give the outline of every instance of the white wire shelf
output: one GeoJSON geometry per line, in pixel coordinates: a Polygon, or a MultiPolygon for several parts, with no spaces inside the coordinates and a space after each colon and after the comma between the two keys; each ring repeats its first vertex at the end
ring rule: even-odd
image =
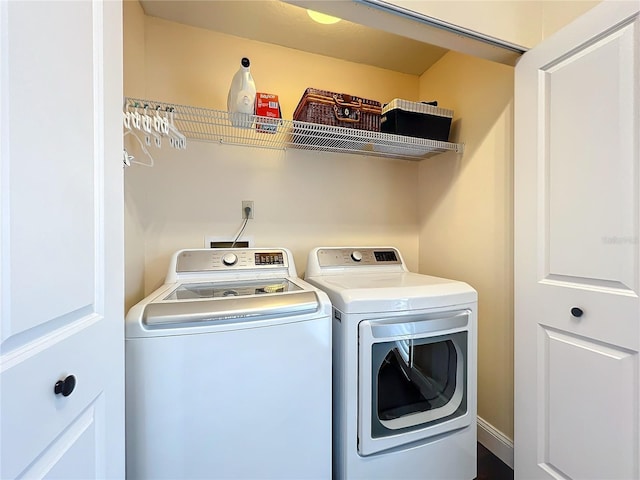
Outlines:
{"type": "Polygon", "coordinates": [[[419,160],[450,151],[462,153],[464,149],[464,144],[444,142],[433,140],[304,122],[239,114],[233,114],[223,111],[127,97],[125,101],[125,110],[144,109],[145,105],[149,111],[173,112],[173,118],[176,128],[189,139],[196,140],[273,149],[286,149],[290,148],[321,151],[337,152],[414,160],[419,160]]]}

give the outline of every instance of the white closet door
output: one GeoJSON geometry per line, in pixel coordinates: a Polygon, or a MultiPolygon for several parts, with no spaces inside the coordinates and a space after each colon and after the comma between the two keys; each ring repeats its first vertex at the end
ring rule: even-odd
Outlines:
{"type": "Polygon", "coordinates": [[[640,369],[638,352],[640,347],[640,250],[639,243],[640,203],[640,35],[639,2],[604,2],[523,56],[516,68],[515,121],[516,128],[515,203],[515,470],[516,478],[611,479],[640,478],[640,369]]]}
{"type": "Polygon", "coordinates": [[[122,145],[122,7],[120,1],[0,1],[0,305],[1,311],[0,334],[0,478],[124,478],[123,234],[122,145]],[[76,386],[67,396],[54,390],[59,380],[65,394],[71,390],[73,376],[76,386]]]}

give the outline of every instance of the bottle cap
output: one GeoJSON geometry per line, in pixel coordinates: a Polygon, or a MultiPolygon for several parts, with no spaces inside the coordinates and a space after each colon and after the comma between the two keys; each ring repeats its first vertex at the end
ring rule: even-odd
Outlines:
{"type": "Polygon", "coordinates": [[[241,61],[241,65],[246,68],[250,66],[250,62],[248,58],[244,57],[241,61]]]}

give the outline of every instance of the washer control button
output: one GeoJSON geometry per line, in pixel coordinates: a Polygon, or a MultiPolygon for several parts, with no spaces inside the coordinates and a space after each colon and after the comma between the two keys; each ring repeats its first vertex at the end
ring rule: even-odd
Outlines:
{"type": "Polygon", "coordinates": [[[363,257],[361,252],[359,251],[354,251],[351,253],[351,257],[354,261],[359,262],[361,261],[363,257]]]}
{"type": "Polygon", "coordinates": [[[237,263],[238,259],[237,255],[233,253],[227,253],[222,257],[222,261],[224,265],[231,266],[237,263]]]}

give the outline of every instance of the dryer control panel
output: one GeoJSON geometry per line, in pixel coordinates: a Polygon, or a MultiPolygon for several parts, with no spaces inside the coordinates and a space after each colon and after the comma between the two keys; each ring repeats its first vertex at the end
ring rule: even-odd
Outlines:
{"type": "Polygon", "coordinates": [[[325,248],[317,250],[317,256],[319,267],[365,266],[386,265],[396,265],[403,264],[399,252],[394,248],[325,248]]]}

